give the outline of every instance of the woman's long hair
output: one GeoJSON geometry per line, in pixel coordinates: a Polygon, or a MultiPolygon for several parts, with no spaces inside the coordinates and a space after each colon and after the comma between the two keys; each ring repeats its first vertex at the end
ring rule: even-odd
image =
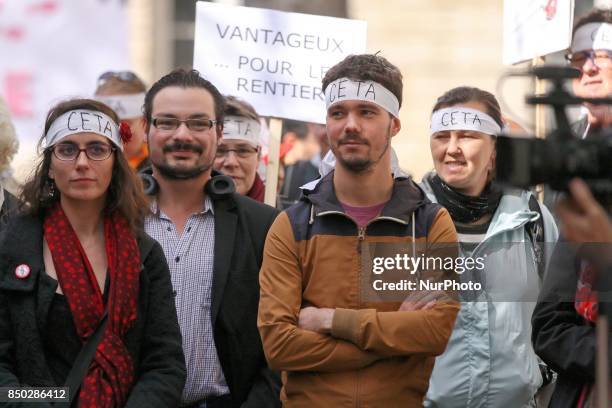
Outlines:
{"type": "MultiPolygon", "coordinates": [[[[43,147],[44,137],[46,133],[57,118],[66,112],[77,109],[84,109],[102,112],[110,117],[118,125],[119,119],[116,113],[108,106],[98,101],[89,99],[71,99],[59,103],[50,110],[45,121],[44,133],[38,144],[38,148],[42,153],[39,161],[23,188],[21,199],[24,206],[24,211],[36,216],[42,215],[46,210],[59,200],[59,192],[51,196],[50,192],[53,181],[48,175],[53,151],[47,147],[43,147]]],[[[143,231],[144,219],[150,210],[143,191],[142,182],[130,167],[122,152],[118,148],[114,153],[114,161],[111,180],[108,190],[107,198],[104,210],[106,215],[118,210],[127,220],[133,233],[138,235],[143,231]]]]}

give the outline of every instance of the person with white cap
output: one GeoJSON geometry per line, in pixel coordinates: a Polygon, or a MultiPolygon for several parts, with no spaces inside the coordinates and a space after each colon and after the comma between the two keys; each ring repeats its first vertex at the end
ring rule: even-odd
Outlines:
{"type": "MultiPolygon", "coordinates": [[[[610,316],[610,292],[612,272],[612,212],[610,205],[595,199],[589,185],[579,179],[569,181],[567,194],[557,203],[556,210],[561,230],[560,244],[556,249],[532,317],[533,329],[532,340],[536,353],[558,373],[557,382],[551,401],[552,407],[596,407],[598,399],[595,391],[596,371],[596,362],[598,355],[596,322],[601,315],[610,316]]],[[[576,22],[571,49],[568,59],[572,66],[581,70],[581,76],[573,81],[574,92],[581,97],[610,97],[612,92],[612,9],[595,9],[576,22]]],[[[589,112],[581,122],[577,134],[584,138],[612,126],[612,112],[607,105],[585,105],[589,112]]],[[[612,371],[612,359],[607,369],[612,371]]]]}
{"type": "Polygon", "coordinates": [[[94,98],[109,106],[116,112],[122,123],[126,123],[130,130],[131,136],[130,140],[125,142],[124,153],[132,169],[139,171],[149,166],[148,155],[148,150],[145,138],[143,107],[146,87],[143,81],[132,71],[108,71],[99,76],[94,98]]]}
{"type": "MultiPolygon", "coordinates": [[[[572,43],[566,58],[570,66],[581,71],[580,77],[573,80],[572,84],[574,92],[578,97],[599,98],[604,98],[612,96],[612,9],[595,9],[578,20],[574,26],[572,43]]],[[[578,136],[584,138],[598,129],[612,125],[612,107],[605,105],[584,104],[587,115],[574,125],[574,129],[578,136]]]]}
{"type": "Polygon", "coordinates": [[[23,190],[22,201],[28,205],[23,213],[10,219],[0,243],[0,383],[4,388],[68,386],[70,402],[81,407],[169,407],[178,405],[186,376],[184,356],[168,266],[161,246],[144,232],[144,219],[148,209],[141,182],[130,168],[122,152],[125,130],[120,130],[118,116],[107,106],[92,99],[74,99],[58,103],[48,113],[41,142],[44,148],[40,162],[23,190]]]}
{"type": "Polygon", "coordinates": [[[257,171],[261,155],[259,116],[253,107],[246,102],[232,96],[226,96],[225,114],[223,126],[223,133],[217,147],[214,164],[214,169],[232,178],[236,187],[236,192],[260,202],[264,202],[265,186],[257,171]]]}

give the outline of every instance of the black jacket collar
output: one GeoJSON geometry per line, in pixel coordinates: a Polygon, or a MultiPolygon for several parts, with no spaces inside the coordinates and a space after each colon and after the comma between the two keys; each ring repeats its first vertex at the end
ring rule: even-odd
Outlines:
{"type": "MultiPolygon", "coordinates": [[[[381,216],[391,217],[403,220],[405,222],[409,222],[413,212],[419,207],[429,202],[421,188],[413,182],[411,178],[401,177],[394,179],[393,189],[391,198],[386,204],[381,213],[381,216]]],[[[345,212],[337,198],[333,183],[334,170],[320,180],[312,190],[303,190],[303,195],[301,200],[311,203],[314,207],[315,216],[328,211],[345,212]]]]}

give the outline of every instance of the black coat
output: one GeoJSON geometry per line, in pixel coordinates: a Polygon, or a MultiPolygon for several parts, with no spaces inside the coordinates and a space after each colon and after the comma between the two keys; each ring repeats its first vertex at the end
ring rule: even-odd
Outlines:
{"type": "MultiPolygon", "coordinates": [[[[44,272],[42,219],[23,215],[12,219],[5,230],[6,235],[0,244],[0,387],[34,386],[41,387],[64,386],[55,383],[45,358],[41,335],[46,325],[49,308],[57,287],[57,282],[44,272]],[[29,265],[31,272],[28,278],[18,279],[15,275],[15,267],[22,264],[29,265]]],[[[133,327],[126,333],[125,344],[135,364],[135,383],[125,406],[134,408],[149,407],[178,407],[185,381],[186,371],[169,272],[163,251],[159,244],[144,234],[138,241],[143,267],[140,278],[140,287],[137,318],[133,327]]],[[[33,404],[39,408],[45,404],[33,404]]]]}
{"type": "MultiPolygon", "coordinates": [[[[593,384],[595,380],[596,342],[595,326],[578,314],[574,304],[578,277],[581,261],[577,254],[576,247],[560,238],[552,256],[532,319],[532,339],[535,352],[548,366],[559,374],[549,407],[575,407],[585,384],[593,384]]],[[[612,369],[612,358],[610,366],[612,369]]]]}
{"type": "Polygon", "coordinates": [[[259,270],[261,266],[266,235],[278,213],[276,209],[241,195],[234,193],[220,198],[212,197],[214,209],[215,229],[215,248],[213,274],[211,314],[215,344],[224,375],[232,396],[232,405],[236,407],[266,408],[280,406],[280,376],[268,368],[257,326],[257,315],[259,299],[259,270]]]}
{"type": "Polygon", "coordinates": [[[19,200],[5,189],[3,188],[4,200],[1,207],[0,205],[0,232],[6,223],[8,223],[9,218],[17,213],[18,208],[19,204],[19,200]]]}

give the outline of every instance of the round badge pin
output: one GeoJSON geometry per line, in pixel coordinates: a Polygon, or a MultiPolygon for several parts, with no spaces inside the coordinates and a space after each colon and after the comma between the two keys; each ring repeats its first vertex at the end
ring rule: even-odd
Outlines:
{"type": "Polygon", "coordinates": [[[15,270],[15,276],[20,279],[24,279],[28,277],[30,274],[30,268],[29,266],[25,264],[20,264],[22,265],[17,266],[15,270]]]}

